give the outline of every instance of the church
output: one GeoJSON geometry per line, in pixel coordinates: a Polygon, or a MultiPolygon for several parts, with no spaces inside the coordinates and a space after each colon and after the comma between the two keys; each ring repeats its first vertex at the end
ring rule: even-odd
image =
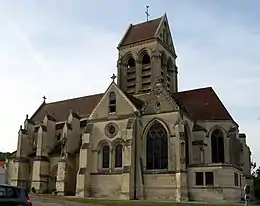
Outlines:
{"type": "Polygon", "coordinates": [[[253,182],[251,174],[251,153],[246,141],[246,135],[239,132],[239,126],[224,106],[212,87],[201,88],[185,91],[178,91],[178,68],[176,64],[177,57],[171,34],[167,14],[160,17],[137,24],[130,24],[127,30],[118,45],[117,76],[113,75],[111,83],[103,93],[55,102],[46,102],[45,97],[43,102],[30,118],[27,114],[23,125],[19,128],[17,143],[17,150],[6,159],[7,177],[8,184],[23,186],[29,189],[33,188],[39,193],[51,193],[55,191],[58,195],[67,195],[83,197],[118,199],[133,199],[187,201],[240,201],[244,194],[243,189],[246,183],[253,187],[253,182]]]}

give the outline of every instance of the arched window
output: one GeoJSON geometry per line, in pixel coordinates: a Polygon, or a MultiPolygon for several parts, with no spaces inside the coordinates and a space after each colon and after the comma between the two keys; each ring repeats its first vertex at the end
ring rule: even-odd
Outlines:
{"type": "Polygon", "coordinates": [[[147,136],[146,161],[146,167],[148,170],[151,169],[167,169],[168,167],[168,141],[167,134],[165,129],[159,122],[155,122],[151,127],[148,132],[147,136]]]}
{"type": "Polygon", "coordinates": [[[224,150],[224,136],[221,130],[219,129],[217,129],[213,131],[211,135],[211,141],[212,159],[212,163],[224,163],[224,157],[225,159],[224,150]]]}
{"type": "Polygon", "coordinates": [[[109,95],[109,113],[113,113],[116,112],[116,96],[115,92],[111,92],[109,95]]]}
{"type": "Polygon", "coordinates": [[[110,156],[110,150],[108,145],[105,145],[102,149],[102,168],[109,168],[110,156]]]}
{"type": "Polygon", "coordinates": [[[146,53],[145,53],[142,58],[142,90],[145,92],[147,92],[151,90],[151,61],[150,56],[146,53]]]}
{"type": "Polygon", "coordinates": [[[135,60],[131,57],[130,57],[127,62],[127,93],[135,93],[136,81],[136,70],[135,65],[136,67],[135,60]]]}
{"type": "Polygon", "coordinates": [[[115,168],[123,167],[122,166],[122,146],[123,145],[119,144],[115,147],[115,168]]]}

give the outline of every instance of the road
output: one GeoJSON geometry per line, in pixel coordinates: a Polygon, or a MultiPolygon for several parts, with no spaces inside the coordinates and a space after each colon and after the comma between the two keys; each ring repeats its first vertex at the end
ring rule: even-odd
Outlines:
{"type": "Polygon", "coordinates": [[[76,206],[94,206],[92,205],[83,203],[67,202],[53,200],[37,197],[30,197],[31,201],[33,206],[73,206],[71,205],[76,206]]]}

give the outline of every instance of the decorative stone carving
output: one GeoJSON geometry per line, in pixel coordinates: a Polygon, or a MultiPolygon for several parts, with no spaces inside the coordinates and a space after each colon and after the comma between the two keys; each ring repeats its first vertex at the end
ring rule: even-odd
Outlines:
{"type": "Polygon", "coordinates": [[[114,123],[111,123],[107,124],[105,128],[105,132],[106,136],[109,136],[107,137],[111,138],[115,137],[118,131],[118,126],[114,123]]]}

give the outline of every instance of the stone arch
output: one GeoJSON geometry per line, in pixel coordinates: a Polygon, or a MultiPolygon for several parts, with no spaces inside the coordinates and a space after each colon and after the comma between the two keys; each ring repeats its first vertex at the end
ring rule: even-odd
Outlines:
{"type": "Polygon", "coordinates": [[[142,60],[145,54],[146,55],[147,53],[147,56],[148,54],[151,59],[152,53],[151,49],[147,48],[144,48],[140,50],[137,54],[137,60],[138,62],[142,62],[142,60]]]}
{"type": "Polygon", "coordinates": [[[57,173],[58,171],[58,164],[56,164],[51,168],[50,173],[49,179],[48,186],[49,193],[51,193],[56,190],[57,173]]]}
{"type": "Polygon", "coordinates": [[[97,152],[100,153],[102,148],[104,147],[102,146],[108,145],[111,149],[111,145],[112,145],[110,141],[106,139],[103,139],[100,141],[99,142],[97,145],[97,152]]]}
{"type": "Polygon", "coordinates": [[[137,58],[137,54],[131,51],[130,51],[126,53],[123,57],[122,61],[124,65],[127,65],[128,60],[131,58],[133,58],[136,62],[137,58]]]}
{"type": "Polygon", "coordinates": [[[150,122],[147,126],[144,133],[146,138],[145,137],[146,151],[145,149],[146,155],[146,169],[149,170],[168,169],[168,144],[169,131],[163,122],[159,120],[155,119],[150,122]]]}
{"type": "MultiPolygon", "coordinates": [[[[136,59],[130,51],[129,53],[127,53],[124,59],[124,64],[126,67],[126,75],[125,73],[126,81],[126,85],[127,93],[134,93],[136,90],[136,78],[137,74],[136,70],[137,66],[136,59]]],[[[125,81],[124,79],[123,81],[125,81]]]]}

